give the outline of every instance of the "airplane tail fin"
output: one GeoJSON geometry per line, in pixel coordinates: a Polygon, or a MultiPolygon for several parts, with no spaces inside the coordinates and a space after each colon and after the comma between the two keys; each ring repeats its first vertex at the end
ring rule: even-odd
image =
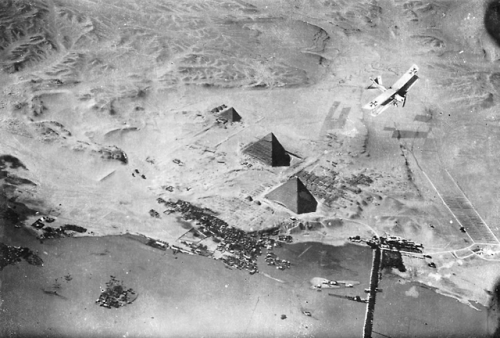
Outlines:
{"type": "Polygon", "coordinates": [[[371,84],[366,88],[369,89],[378,89],[382,91],[382,92],[386,90],[386,89],[383,85],[382,78],[380,75],[375,78],[370,78],[371,84]]]}

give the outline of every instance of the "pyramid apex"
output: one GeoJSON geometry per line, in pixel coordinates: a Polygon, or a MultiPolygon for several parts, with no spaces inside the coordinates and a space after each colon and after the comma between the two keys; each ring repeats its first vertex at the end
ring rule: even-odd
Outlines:
{"type": "Polygon", "coordinates": [[[277,139],[275,135],[273,135],[275,134],[271,132],[269,133],[261,139],[268,141],[277,141],[277,139]]]}
{"type": "Polygon", "coordinates": [[[272,132],[271,132],[256,142],[251,144],[246,147],[243,151],[247,154],[266,164],[273,166],[273,167],[288,166],[290,165],[290,156],[272,132]]]}
{"type": "Polygon", "coordinates": [[[218,116],[227,120],[231,122],[237,122],[241,121],[242,118],[238,113],[233,107],[229,107],[220,113],[219,114],[218,116]]]}
{"type": "Polygon", "coordinates": [[[266,195],[266,198],[273,200],[283,205],[290,210],[298,214],[307,213],[316,211],[317,203],[313,195],[309,192],[307,188],[297,176],[293,176],[288,181],[276,188],[266,195]]]}

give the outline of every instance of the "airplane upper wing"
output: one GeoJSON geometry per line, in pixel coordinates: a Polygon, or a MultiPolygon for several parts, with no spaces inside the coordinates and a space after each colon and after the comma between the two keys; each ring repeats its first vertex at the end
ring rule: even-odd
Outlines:
{"type": "Polygon", "coordinates": [[[394,95],[395,95],[397,91],[393,89],[388,89],[388,90],[382,93],[374,99],[367,104],[366,104],[361,108],[366,109],[374,109],[382,105],[386,105],[391,101],[394,99],[394,95]]]}
{"type": "Polygon", "coordinates": [[[413,64],[410,68],[399,80],[397,80],[391,88],[397,90],[395,91],[399,91],[401,90],[405,92],[407,92],[410,88],[416,81],[418,78],[417,74],[419,69],[417,65],[413,64]]]}

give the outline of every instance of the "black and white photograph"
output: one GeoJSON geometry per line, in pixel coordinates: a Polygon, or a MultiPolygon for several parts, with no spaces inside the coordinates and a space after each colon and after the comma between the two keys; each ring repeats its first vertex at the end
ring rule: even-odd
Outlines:
{"type": "Polygon", "coordinates": [[[0,0],[0,338],[498,338],[500,329],[500,0],[0,0]]]}

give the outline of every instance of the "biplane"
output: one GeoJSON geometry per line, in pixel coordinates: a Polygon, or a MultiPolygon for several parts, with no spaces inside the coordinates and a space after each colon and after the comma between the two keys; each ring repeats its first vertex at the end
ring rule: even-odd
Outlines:
{"type": "Polygon", "coordinates": [[[361,108],[371,110],[371,116],[377,116],[391,106],[398,106],[399,104],[405,105],[408,92],[418,79],[417,73],[419,69],[417,65],[412,65],[410,69],[398,80],[389,88],[383,87],[381,75],[374,79],[370,78],[372,84],[366,89],[378,89],[382,91],[382,93],[370,102],[361,108]]]}

